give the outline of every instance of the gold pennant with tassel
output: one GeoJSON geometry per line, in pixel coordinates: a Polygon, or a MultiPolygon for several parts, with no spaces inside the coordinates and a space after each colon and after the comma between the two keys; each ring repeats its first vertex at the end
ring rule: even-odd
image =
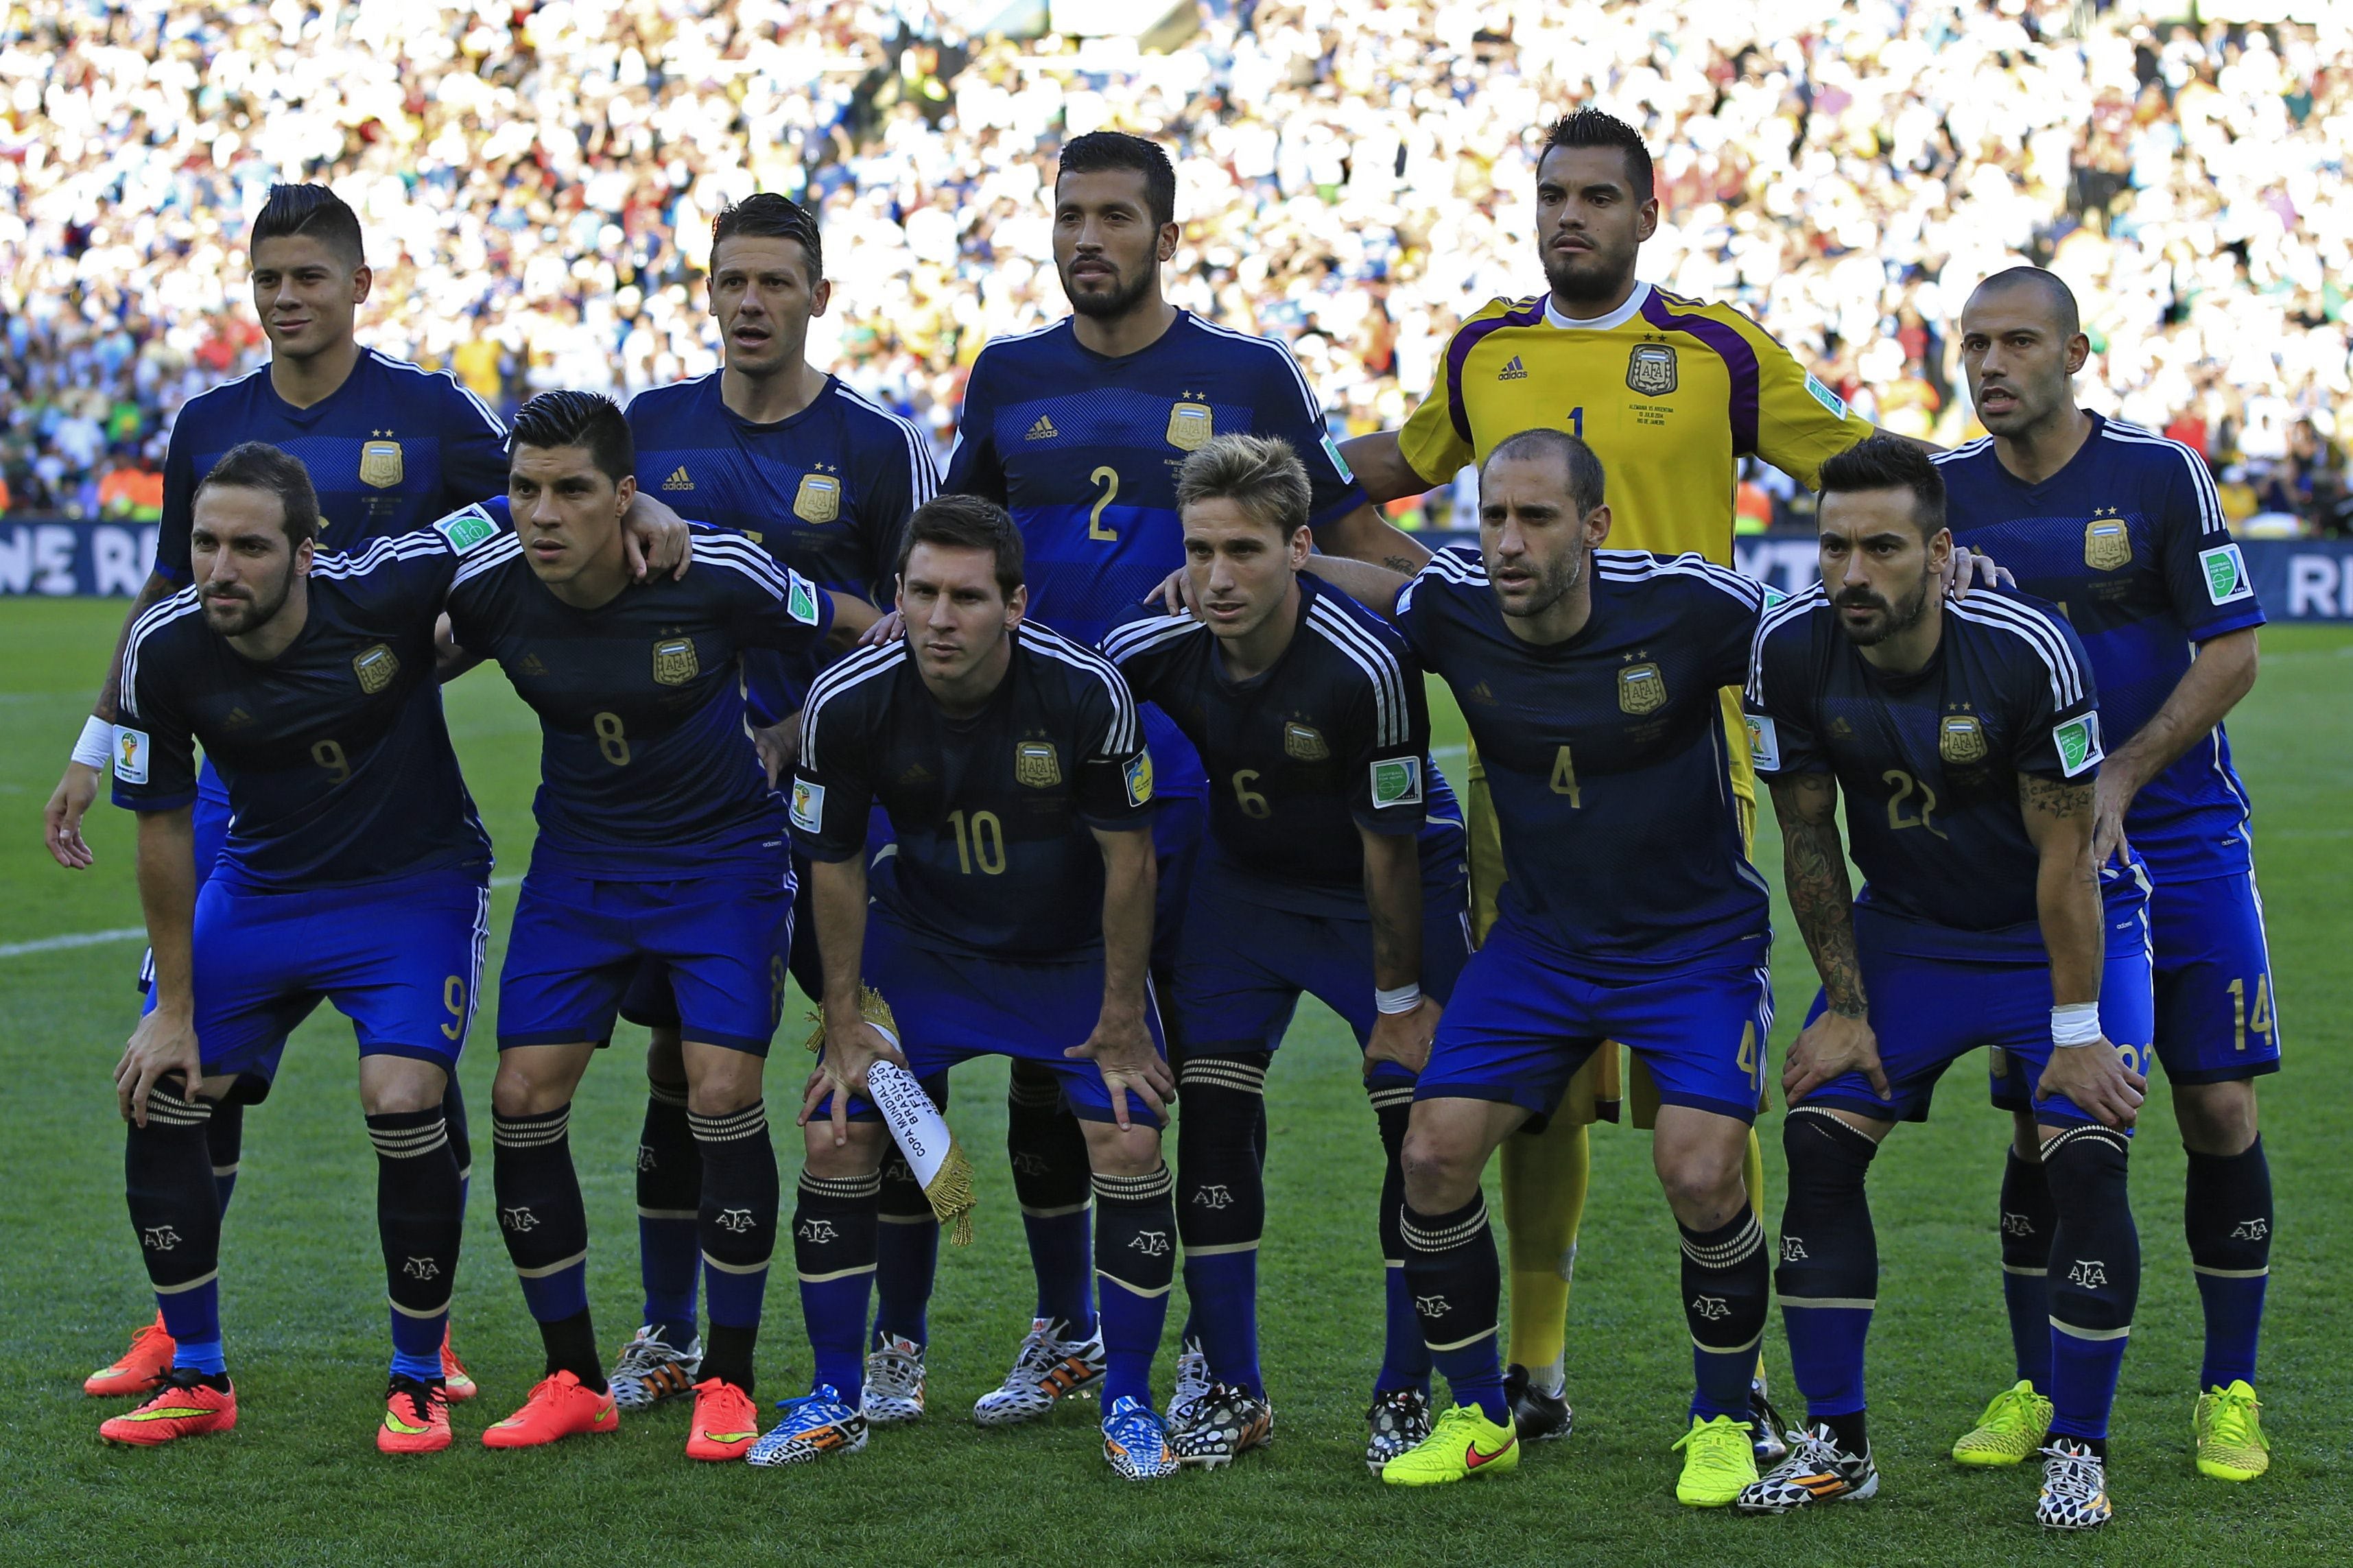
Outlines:
{"type": "MultiPolygon", "coordinates": [[[[876,1082],[877,1072],[870,1072],[869,1099],[881,1112],[938,1220],[950,1227],[951,1245],[970,1246],[974,1235],[972,1215],[976,1204],[973,1164],[937,1109],[911,1075],[891,1063],[876,1064],[888,1084],[876,1082]]],[[[861,1017],[895,1047],[901,1044],[893,1016],[886,1001],[872,987],[862,987],[860,1005],[861,1017]]],[[[823,1014],[813,1010],[807,1016],[815,1027],[807,1046],[813,1053],[821,1050],[824,1038],[823,1014]]]]}

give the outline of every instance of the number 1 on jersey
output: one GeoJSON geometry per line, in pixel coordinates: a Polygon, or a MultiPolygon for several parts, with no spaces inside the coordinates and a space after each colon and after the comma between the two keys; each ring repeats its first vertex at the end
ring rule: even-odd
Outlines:
{"type": "Polygon", "coordinates": [[[1104,510],[1116,498],[1119,489],[1119,477],[1114,469],[1107,465],[1097,468],[1090,476],[1090,482],[1106,487],[1091,509],[1088,537],[1091,541],[1116,542],[1119,536],[1114,529],[1105,527],[1102,521],[1104,510]]]}

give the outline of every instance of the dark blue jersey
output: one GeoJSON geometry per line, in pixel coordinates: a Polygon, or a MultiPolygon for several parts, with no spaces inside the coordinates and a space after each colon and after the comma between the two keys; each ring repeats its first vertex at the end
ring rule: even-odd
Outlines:
{"type": "Polygon", "coordinates": [[[2100,711],[2089,660],[2064,616],[2038,600],[1986,590],[1944,605],[1940,643],[1925,669],[1903,676],[1874,669],[1840,626],[1824,586],[1819,584],[1767,612],[1757,636],[1746,694],[1755,768],[1765,779],[1800,773],[1834,773],[1843,796],[1850,853],[1869,881],[1857,902],[1941,931],[1915,932],[1915,951],[1933,956],[2039,957],[2036,882],[2040,861],[2019,804],[2020,774],[2089,784],[2103,757],[2100,711]]]}
{"type": "Polygon", "coordinates": [[[1180,310],[1169,329],[1148,348],[1114,359],[1080,346],[1071,321],[987,344],[970,372],[945,489],[985,496],[1007,507],[1025,537],[1031,613],[1091,645],[1135,615],[1143,598],[1185,560],[1173,479],[1184,458],[1218,434],[1249,433],[1287,439],[1306,467],[1314,490],[1310,521],[1318,527],[1353,511],[1366,499],[1328,437],[1322,413],[1289,351],[1277,342],[1230,331],[1180,310]]]}
{"type": "Polygon", "coordinates": [[[318,555],[308,581],[306,621],[292,645],[267,664],[248,660],[206,626],[193,586],[155,605],[136,621],[126,648],[114,769],[116,804],[139,811],[170,811],[191,804],[197,795],[194,747],[199,743],[225,783],[233,816],[214,877],[261,890],[301,890],[369,882],[454,865],[488,868],[490,843],[465,789],[445,726],[435,670],[434,626],[461,557],[498,542],[497,523],[470,512],[416,533],[375,542],[354,555],[318,555]]]}
{"type": "Polygon", "coordinates": [[[1113,632],[1103,647],[1138,699],[1159,705],[1199,751],[1209,777],[1210,861],[1226,889],[1253,903],[1321,916],[1366,918],[1360,828],[1388,835],[1425,833],[1426,873],[1447,877],[1464,854],[1460,809],[1428,756],[1430,727],[1422,673],[1392,627],[1317,577],[1301,574],[1297,629],[1273,666],[1245,681],[1228,677],[1219,640],[1205,623],[1187,616],[1138,620],[1113,632]]]}
{"type": "MultiPolygon", "coordinates": [[[[448,601],[453,639],[469,651],[494,658],[542,721],[543,777],[533,805],[540,830],[533,866],[586,877],[617,879],[672,877],[786,856],[782,813],[749,734],[735,659],[743,648],[772,649],[801,658],[831,626],[831,602],[822,591],[746,541],[711,530],[697,530],[692,564],[682,580],[658,574],[593,610],[565,605],[537,578],[512,533],[477,552],[459,570],[448,601]]],[[[477,512],[503,511],[502,500],[477,512]]]]}
{"type": "MultiPolygon", "coordinates": [[[[915,426],[831,377],[807,408],[786,420],[756,424],[728,410],[722,396],[722,372],[701,377],[638,394],[626,410],[636,443],[638,486],[687,516],[743,533],[784,564],[821,586],[886,606],[891,600],[898,546],[909,515],[937,490],[937,478],[925,438],[915,426]]],[[[745,660],[755,721],[772,724],[798,709],[822,654],[814,660],[787,660],[761,652],[745,660]]]]}
{"type": "Polygon", "coordinates": [[[451,378],[364,348],[352,373],[334,393],[311,407],[296,409],[275,392],[267,365],[190,399],[176,416],[168,447],[155,570],[176,584],[191,582],[190,535],[195,489],[218,458],[242,441],[261,441],[278,447],[303,462],[317,495],[322,521],[320,550],[353,552],[372,539],[406,534],[507,489],[507,433],[487,404],[451,378]]]}
{"type": "Polygon", "coordinates": [[[885,805],[897,844],[892,873],[877,887],[877,900],[918,945],[945,952],[1034,962],[1084,958],[1100,951],[1103,879],[1101,851],[1089,830],[1145,831],[1154,782],[1135,703],[1119,672],[1100,655],[1034,622],[1018,628],[1008,675],[979,713],[952,718],[925,687],[902,640],[855,651],[820,676],[803,711],[802,746],[790,809],[795,840],[811,858],[834,863],[865,852],[871,802],[885,805]]]}
{"type": "MultiPolygon", "coordinates": [[[[1948,489],[1948,519],[1957,540],[1984,550],[2014,574],[2021,590],[2056,604],[2080,638],[2097,679],[2108,742],[2121,747],[2154,716],[2189,667],[2196,643],[2264,622],[2241,552],[2228,532],[2211,477],[2195,451],[2136,426],[2094,416],[2094,431],[2063,469],[2041,484],[2028,486],[2002,467],[1989,437],[1936,458],[1948,489]]],[[[2251,868],[2247,796],[2233,768],[2226,735],[2219,727],[2142,787],[2126,816],[2127,837],[2162,883],[2244,874],[2251,868]]]]}
{"type": "Polygon", "coordinates": [[[1623,550],[1593,552],[1591,618],[1573,638],[1548,647],[1527,643],[1508,628],[1475,546],[1442,549],[1400,593],[1395,616],[1416,657],[1452,688],[1476,744],[1497,814],[1507,875],[1500,907],[1575,961],[1649,968],[1704,962],[1757,963],[1769,939],[1767,885],[1746,858],[1719,689],[1742,682],[1764,593],[1761,584],[1689,554],[1669,557],[1623,550]]]}

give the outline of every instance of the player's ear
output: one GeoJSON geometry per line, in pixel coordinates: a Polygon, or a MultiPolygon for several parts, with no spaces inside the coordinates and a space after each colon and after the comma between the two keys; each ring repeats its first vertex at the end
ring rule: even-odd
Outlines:
{"type": "Polygon", "coordinates": [[[355,269],[353,275],[353,302],[356,305],[364,303],[368,300],[372,289],[373,278],[372,269],[363,261],[355,269]]]}
{"type": "Polygon", "coordinates": [[[1660,208],[1658,199],[1654,195],[1639,205],[1636,236],[1638,244],[1649,241],[1654,235],[1658,226],[1660,208]]]}
{"type": "Polygon", "coordinates": [[[829,300],[831,287],[830,280],[819,279],[811,291],[811,308],[808,314],[813,318],[824,315],[829,300]]]}
{"type": "Polygon", "coordinates": [[[1289,563],[1293,571],[1305,568],[1312,554],[1314,539],[1312,529],[1307,524],[1303,524],[1293,531],[1289,542],[1289,563]]]}
{"type": "Polygon", "coordinates": [[[638,494],[637,482],[633,475],[626,475],[616,483],[616,517],[626,516],[638,494]]]}
{"type": "Polygon", "coordinates": [[[1953,539],[1948,527],[1939,527],[1926,541],[1927,562],[1931,573],[1941,579],[1947,570],[1953,555],[1953,539]]]}
{"type": "Polygon", "coordinates": [[[2091,344],[2087,334],[2078,331],[2066,342],[2063,353],[2063,363],[2066,374],[2071,377],[2080,372],[2087,362],[2091,352],[2091,344]]]}
{"type": "Polygon", "coordinates": [[[1589,547],[1599,548],[1605,542],[1611,528],[1612,517],[1609,504],[1604,502],[1595,506],[1586,516],[1583,521],[1586,541],[1589,547]]]}
{"type": "Polygon", "coordinates": [[[1156,248],[1156,259],[1164,264],[1173,261],[1181,236],[1180,225],[1172,221],[1160,226],[1156,248]]]}
{"type": "Polygon", "coordinates": [[[1007,601],[1007,614],[1006,624],[1008,629],[1017,627],[1025,618],[1028,600],[1027,587],[1025,584],[1016,587],[1007,601]]]}
{"type": "Polygon", "coordinates": [[[294,575],[306,576],[310,574],[315,556],[315,546],[312,539],[304,539],[297,543],[292,552],[292,568],[294,575]]]}

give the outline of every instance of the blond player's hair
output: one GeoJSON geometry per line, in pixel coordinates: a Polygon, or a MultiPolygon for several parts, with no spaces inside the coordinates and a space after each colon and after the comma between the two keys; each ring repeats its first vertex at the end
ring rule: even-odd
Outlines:
{"type": "Polygon", "coordinates": [[[1256,523],[1272,528],[1287,542],[1299,529],[1309,525],[1313,492],[1307,474],[1293,447],[1280,437],[1239,434],[1214,437],[1185,459],[1176,474],[1176,491],[1179,510],[1203,500],[1229,499],[1256,523]]]}

